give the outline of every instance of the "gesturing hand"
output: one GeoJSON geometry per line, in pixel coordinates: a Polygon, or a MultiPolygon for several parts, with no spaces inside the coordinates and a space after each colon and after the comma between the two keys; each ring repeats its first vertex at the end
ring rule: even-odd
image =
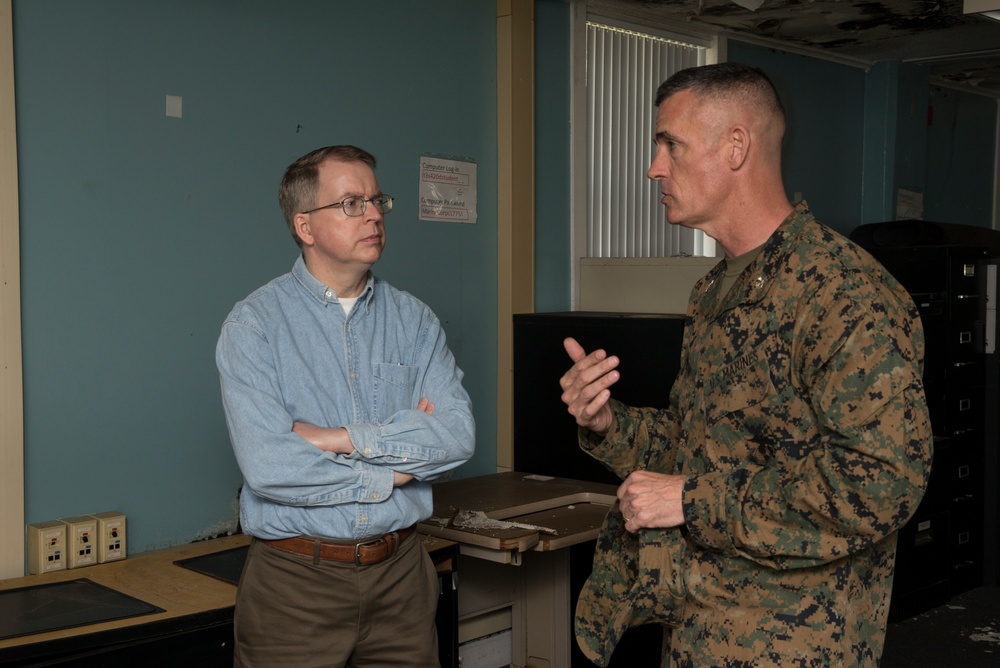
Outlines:
{"type": "Polygon", "coordinates": [[[560,378],[560,385],[563,391],[561,398],[579,426],[603,435],[611,428],[613,416],[608,404],[611,394],[609,387],[619,380],[620,375],[617,369],[620,360],[614,356],[609,357],[605,351],[600,349],[593,352],[588,355],[575,339],[567,338],[564,342],[564,348],[575,364],[560,378]]]}

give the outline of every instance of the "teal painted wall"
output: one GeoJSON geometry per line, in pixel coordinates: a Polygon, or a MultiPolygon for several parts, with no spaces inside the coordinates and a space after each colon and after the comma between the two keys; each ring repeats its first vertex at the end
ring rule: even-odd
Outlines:
{"type": "MultiPolygon", "coordinates": [[[[890,192],[893,204],[891,220],[900,217],[896,203],[898,189],[904,189],[925,193],[927,184],[928,108],[929,80],[926,68],[915,64],[900,63],[898,70],[896,115],[897,121],[897,139],[895,149],[894,189],[890,192]]],[[[878,62],[873,68],[882,65],[878,62]]]]}
{"type": "Polygon", "coordinates": [[[995,157],[998,99],[932,85],[929,96],[930,120],[927,130],[926,190],[924,219],[986,227],[991,227],[993,212],[992,190],[997,179],[995,172],[995,157]]]}
{"type": "Polygon", "coordinates": [[[863,172],[867,186],[863,192],[862,220],[866,223],[892,220],[895,216],[894,180],[896,157],[898,110],[898,81],[899,63],[876,63],[868,72],[865,79],[866,95],[864,103],[865,131],[863,172]]]}
{"type": "Polygon", "coordinates": [[[897,212],[898,193],[902,190],[925,195],[928,174],[926,169],[928,138],[928,74],[922,66],[894,62],[877,62],[869,68],[866,75],[863,223],[872,223],[888,221],[911,216],[905,212],[897,212]]]}
{"type": "Polygon", "coordinates": [[[236,493],[242,481],[230,448],[219,396],[214,347],[222,321],[233,304],[267,280],[290,269],[297,252],[277,207],[277,185],[287,163],[313,148],[334,143],[356,143],[379,157],[379,184],[398,201],[387,222],[388,247],[375,272],[424,300],[438,313],[463,371],[476,413],[479,445],[474,459],[457,473],[464,477],[496,470],[496,6],[494,0],[351,1],[181,0],[166,2],[15,0],[13,4],[21,245],[25,428],[25,502],[27,522],[115,509],[127,513],[131,552],[181,543],[236,527],[236,493]],[[417,221],[418,161],[427,152],[474,157],[478,165],[478,224],[467,225],[417,221]],[[166,95],[183,97],[182,119],[165,117],[166,95]]]}
{"type": "Polygon", "coordinates": [[[563,0],[535,0],[535,54],[536,58],[535,115],[535,249],[535,312],[567,311],[571,309],[571,292],[568,277],[572,267],[570,171],[570,84],[572,79],[570,51],[571,37],[570,5],[563,0]]]}
{"type": "Polygon", "coordinates": [[[865,88],[865,72],[858,68],[731,40],[728,50],[728,60],[758,66],[772,79],[786,110],[787,128],[783,151],[783,177],[788,197],[792,199],[799,192],[820,221],[846,235],[861,222],[862,176],[865,88]]]}

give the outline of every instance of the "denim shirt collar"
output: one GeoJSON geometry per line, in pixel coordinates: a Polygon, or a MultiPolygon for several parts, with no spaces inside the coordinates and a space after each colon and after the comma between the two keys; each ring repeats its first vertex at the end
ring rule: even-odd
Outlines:
{"type": "MultiPolygon", "coordinates": [[[[317,279],[310,273],[304,262],[304,258],[300,254],[293,267],[291,273],[298,283],[318,302],[324,305],[332,303],[340,304],[337,293],[317,279]]],[[[366,287],[357,300],[367,305],[374,293],[374,286],[375,278],[370,270],[367,276],[366,287]]]]}

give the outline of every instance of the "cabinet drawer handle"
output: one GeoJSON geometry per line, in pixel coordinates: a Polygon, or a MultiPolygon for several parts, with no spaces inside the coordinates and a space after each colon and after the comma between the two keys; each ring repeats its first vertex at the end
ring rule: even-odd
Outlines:
{"type": "Polygon", "coordinates": [[[975,274],[975,264],[963,264],[963,275],[966,277],[973,277],[975,274]]]}
{"type": "Polygon", "coordinates": [[[959,332],[959,344],[966,344],[972,342],[972,335],[970,331],[959,332]]]}

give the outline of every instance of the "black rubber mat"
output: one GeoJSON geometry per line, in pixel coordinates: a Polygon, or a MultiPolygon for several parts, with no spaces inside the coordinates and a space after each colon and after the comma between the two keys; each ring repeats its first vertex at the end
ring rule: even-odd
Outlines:
{"type": "Polygon", "coordinates": [[[144,615],[164,611],[158,607],[86,579],[78,579],[0,591],[0,639],[15,637],[144,615]]]}
{"type": "Polygon", "coordinates": [[[224,581],[234,585],[238,584],[249,546],[244,546],[218,552],[190,558],[173,562],[177,565],[224,581]]]}

